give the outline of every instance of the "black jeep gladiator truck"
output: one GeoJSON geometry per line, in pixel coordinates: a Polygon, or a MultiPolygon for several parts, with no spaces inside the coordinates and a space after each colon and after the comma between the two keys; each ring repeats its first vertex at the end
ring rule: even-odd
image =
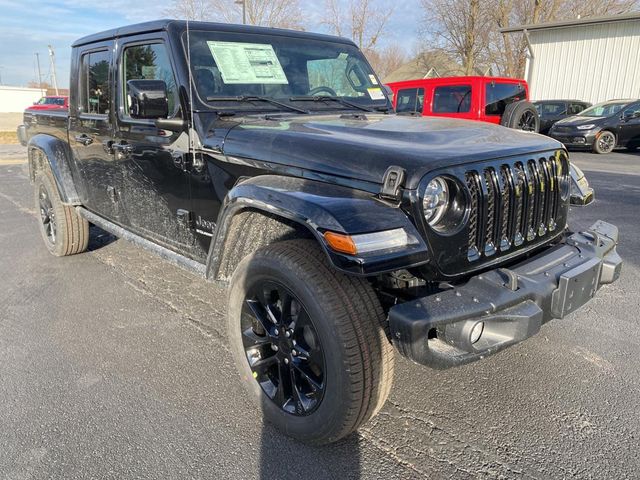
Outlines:
{"type": "Polygon", "coordinates": [[[44,244],[56,256],[76,254],[87,249],[90,223],[133,242],[208,279],[228,283],[228,341],[247,392],[268,420],[295,438],[318,444],[333,442],[349,434],[377,413],[389,395],[394,371],[394,349],[415,362],[438,369],[476,361],[535,335],[546,321],[563,318],[590,300],[602,286],[618,279],[622,262],[616,251],[618,228],[598,220],[585,232],[568,232],[567,219],[571,195],[568,152],[551,138],[479,122],[395,115],[385,88],[353,42],[326,35],[253,27],[165,20],[123,27],[80,39],[73,44],[69,112],[28,112],[19,133],[28,148],[29,165],[44,244]]]}

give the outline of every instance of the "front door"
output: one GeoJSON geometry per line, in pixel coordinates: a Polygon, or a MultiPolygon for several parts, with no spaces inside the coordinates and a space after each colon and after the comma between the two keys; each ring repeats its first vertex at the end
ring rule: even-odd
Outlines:
{"type": "Polygon", "coordinates": [[[123,210],[115,191],[118,182],[117,173],[110,147],[113,134],[113,102],[111,85],[113,41],[98,44],[92,44],[90,48],[79,51],[71,71],[78,71],[78,76],[72,79],[71,92],[72,97],[69,119],[69,139],[78,173],[83,181],[77,182],[80,197],[83,205],[89,209],[113,221],[123,222],[123,210]]]}
{"type": "Polygon", "coordinates": [[[131,229],[142,236],[153,240],[185,255],[191,256],[195,240],[194,231],[189,222],[190,199],[189,188],[189,176],[180,166],[172,154],[172,146],[178,138],[178,134],[157,129],[153,120],[133,119],[130,114],[127,87],[127,81],[137,79],[162,80],[166,83],[169,103],[169,117],[181,116],[175,77],[167,46],[164,38],[156,36],[143,36],[124,42],[118,46],[117,79],[117,113],[113,147],[121,176],[121,185],[118,193],[122,197],[131,229]]]}
{"type": "Polygon", "coordinates": [[[633,104],[623,111],[622,115],[623,119],[620,124],[619,131],[618,145],[623,146],[631,146],[640,147],[640,103],[633,104]],[[625,116],[629,120],[624,120],[625,116]]]}

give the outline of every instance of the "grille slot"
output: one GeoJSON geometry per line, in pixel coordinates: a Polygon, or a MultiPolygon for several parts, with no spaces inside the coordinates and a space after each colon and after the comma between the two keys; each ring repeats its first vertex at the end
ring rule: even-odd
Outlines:
{"type": "Polygon", "coordinates": [[[561,158],[552,157],[513,163],[467,171],[465,175],[465,180],[470,197],[470,216],[468,226],[468,261],[475,261],[483,257],[489,257],[537,240],[543,237],[557,228],[556,221],[560,213],[561,199],[560,181],[565,173],[565,166],[561,158]]]}

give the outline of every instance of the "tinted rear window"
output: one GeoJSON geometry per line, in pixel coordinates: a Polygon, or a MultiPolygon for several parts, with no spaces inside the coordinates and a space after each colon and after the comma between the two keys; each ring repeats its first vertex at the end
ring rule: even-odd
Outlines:
{"type": "Polygon", "coordinates": [[[109,113],[110,98],[109,79],[109,74],[110,52],[106,51],[90,52],[82,56],[80,81],[81,81],[80,91],[81,109],[82,113],[105,115],[109,113]]]}
{"type": "Polygon", "coordinates": [[[502,115],[504,112],[507,105],[511,103],[526,99],[526,92],[523,84],[499,83],[488,83],[486,86],[486,102],[485,113],[488,115],[502,115]]]}

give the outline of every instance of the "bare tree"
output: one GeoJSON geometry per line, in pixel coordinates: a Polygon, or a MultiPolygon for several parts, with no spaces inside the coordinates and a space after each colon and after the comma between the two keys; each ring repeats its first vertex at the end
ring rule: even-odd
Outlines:
{"type": "Polygon", "coordinates": [[[493,19],[493,26],[488,49],[489,60],[500,74],[518,77],[523,75],[527,48],[524,37],[511,34],[499,34],[499,29],[511,26],[542,23],[593,16],[613,15],[628,12],[640,7],[640,1],[636,0],[489,0],[486,4],[489,14],[493,19]]]}
{"type": "Polygon", "coordinates": [[[384,28],[393,12],[393,7],[388,6],[388,2],[373,0],[348,0],[347,4],[338,0],[325,0],[325,6],[328,16],[321,22],[337,35],[351,38],[365,53],[378,47],[378,44],[384,33],[384,28]]]}
{"type": "Polygon", "coordinates": [[[164,11],[165,15],[175,18],[192,20],[197,21],[203,21],[212,20],[213,18],[210,0],[174,0],[171,6],[164,11]]]}
{"type": "Polygon", "coordinates": [[[398,43],[392,43],[383,48],[375,49],[369,49],[366,53],[366,57],[379,77],[384,80],[389,74],[396,70],[409,61],[409,57],[403,48],[398,43]]]}
{"type": "Polygon", "coordinates": [[[422,5],[424,12],[424,24],[428,26],[423,29],[422,35],[426,42],[432,48],[436,46],[453,55],[459,60],[466,75],[474,74],[476,69],[486,62],[486,57],[489,41],[489,32],[491,19],[485,6],[487,0],[422,0],[422,5]]]}
{"type": "MultiPolygon", "coordinates": [[[[248,24],[273,27],[301,29],[302,25],[300,21],[302,17],[298,0],[245,0],[246,18],[248,24]]],[[[227,23],[242,23],[242,4],[232,0],[174,0],[172,5],[165,13],[181,18],[187,18],[192,20],[219,21],[227,23]]]]}

